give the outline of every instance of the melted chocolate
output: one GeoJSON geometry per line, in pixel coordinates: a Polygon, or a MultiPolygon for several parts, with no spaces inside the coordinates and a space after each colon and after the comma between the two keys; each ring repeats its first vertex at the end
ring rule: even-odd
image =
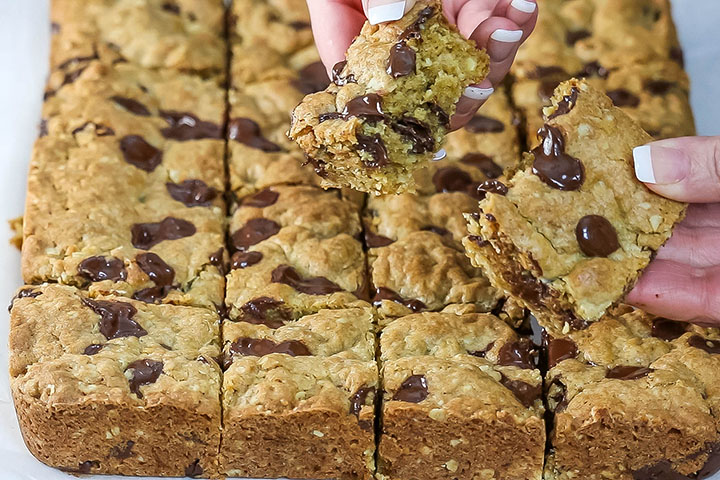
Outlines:
{"type": "Polygon", "coordinates": [[[162,161],[163,156],[162,151],[156,148],[147,142],[139,135],[129,135],[120,139],[120,148],[126,162],[136,167],[148,172],[152,172],[162,161]]]}
{"type": "Polygon", "coordinates": [[[186,467],[184,472],[185,476],[193,478],[198,477],[204,473],[203,467],[199,465],[199,459],[196,459],[186,467]]]}
{"type": "Polygon", "coordinates": [[[576,238],[580,248],[584,254],[590,257],[607,257],[620,247],[615,229],[609,221],[603,217],[598,215],[589,215],[580,219],[575,229],[576,238]]]}
{"type": "Polygon", "coordinates": [[[252,120],[247,118],[237,118],[230,120],[228,126],[228,139],[237,141],[253,148],[259,149],[266,152],[277,152],[282,150],[279,146],[263,137],[258,124],[252,120]]]}
{"type": "Polygon", "coordinates": [[[73,468],[59,467],[59,470],[70,473],[90,474],[93,468],[100,468],[100,462],[95,460],[86,461],[79,463],[77,468],[73,468]]]}
{"type": "Polygon", "coordinates": [[[316,174],[322,178],[325,178],[327,175],[326,166],[326,162],[305,155],[306,161],[302,165],[304,166],[311,163],[316,174]]]}
{"type": "Polygon", "coordinates": [[[398,78],[404,76],[415,73],[416,63],[416,51],[408,46],[405,41],[400,41],[392,46],[390,52],[387,64],[387,73],[394,78],[398,78]]]}
{"type": "Polygon", "coordinates": [[[504,131],[505,126],[502,122],[492,118],[477,114],[472,117],[464,127],[468,132],[475,133],[498,133],[504,131]]]}
{"type": "Polygon", "coordinates": [[[629,380],[635,380],[646,376],[655,370],[650,368],[634,366],[629,366],[621,365],[608,370],[606,373],[606,378],[610,379],[629,380]]]}
{"type": "Polygon", "coordinates": [[[365,228],[364,235],[365,243],[368,248],[377,248],[386,246],[391,244],[395,241],[385,236],[374,233],[369,228],[365,228]]]}
{"type": "Polygon", "coordinates": [[[356,137],[358,141],[358,149],[367,153],[371,156],[371,160],[363,159],[363,163],[369,168],[377,168],[390,164],[386,148],[379,134],[368,136],[357,134],[356,137]]]}
{"type": "Polygon", "coordinates": [[[380,307],[382,300],[389,300],[405,306],[414,312],[419,312],[427,308],[425,304],[421,301],[416,299],[405,299],[391,289],[384,287],[378,287],[372,302],[376,307],[380,307]]]}
{"type": "Polygon", "coordinates": [[[555,112],[550,115],[547,119],[552,119],[565,114],[569,113],[574,107],[577,101],[578,93],[578,89],[572,86],[570,95],[564,95],[562,100],[558,104],[555,112]]]}
{"type": "Polygon", "coordinates": [[[699,335],[694,335],[688,339],[688,344],[691,346],[696,348],[701,349],[710,354],[720,354],[720,341],[706,339],[699,335]]]}
{"type": "Polygon", "coordinates": [[[78,266],[78,274],[92,282],[98,282],[106,280],[110,280],[115,282],[127,279],[127,272],[123,261],[114,257],[94,256],[84,259],[78,266]]]}
{"type": "Polygon", "coordinates": [[[131,303],[116,301],[94,300],[83,297],[82,302],[88,307],[101,317],[99,323],[99,330],[108,340],[116,338],[127,337],[131,336],[140,337],[147,335],[147,331],[138,324],[133,318],[138,311],[131,303]]]}
{"type": "Polygon", "coordinates": [[[499,351],[498,356],[498,364],[505,366],[515,366],[524,369],[532,369],[537,367],[539,359],[539,355],[531,340],[527,338],[522,338],[514,342],[509,342],[503,345],[499,351]]]}
{"type": "Polygon", "coordinates": [[[296,340],[292,340],[276,343],[269,339],[259,339],[243,337],[234,341],[230,347],[229,351],[231,355],[252,356],[257,356],[259,357],[274,353],[285,354],[292,356],[308,356],[312,354],[303,343],[296,340]]]}
{"type": "Polygon", "coordinates": [[[8,308],[9,313],[12,309],[16,300],[23,298],[35,298],[41,295],[43,293],[40,291],[35,291],[31,288],[24,288],[19,291],[12,300],[8,308]]]}
{"type": "Polygon", "coordinates": [[[322,123],[329,120],[339,119],[343,117],[342,116],[339,112],[325,112],[327,113],[323,113],[318,116],[318,123],[322,123]]]}
{"type": "Polygon", "coordinates": [[[558,75],[556,76],[569,77],[568,73],[560,66],[537,66],[529,77],[530,78],[534,78],[536,79],[544,77],[558,75]]]}
{"type": "Polygon", "coordinates": [[[497,178],[501,176],[503,172],[502,167],[495,163],[491,157],[482,153],[476,152],[465,154],[460,160],[461,163],[472,166],[479,169],[484,175],[491,179],[497,178]]]}
{"type": "Polygon", "coordinates": [[[615,106],[620,107],[636,107],[639,105],[640,101],[639,97],[625,89],[619,89],[613,90],[606,92],[607,96],[611,98],[615,106]]]}
{"type": "Polygon", "coordinates": [[[487,193],[492,193],[504,196],[508,194],[508,188],[503,183],[498,180],[492,179],[494,180],[487,180],[478,185],[477,190],[477,196],[480,198],[484,198],[487,193]]]}
{"type": "Polygon", "coordinates": [[[537,399],[541,398],[542,390],[542,384],[534,386],[522,381],[508,379],[504,374],[501,377],[500,383],[513,393],[518,400],[526,407],[531,407],[537,399]]]}
{"type": "Polygon", "coordinates": [[[84,349],[83,354],[91,356],[97,354],[104,346],[105,345],[97,344],[90,344],[84,349]]]}
{"type": "Polygon", "coordinates": [[[563,360],[568,359],[575,358],[578,353],[577,345],[572,340],[561,338],[552,340],[548,343],[548,367],[551,368],[555,366],[563,360]]]}
{"type": "Polygon", "coordinates": [[[472,351],[468,351],[468,354],[478,357],[483,358],[485,358],[487,354],[493,347],[495,343],[496,342],[490,342],[484,349],[480,350],[472,351]]]}
{"type": "Polygon", "coordinates": [[[104,125],[90,122],[86,122],[78,127],[72,130],[72,134],[74,135],[84,130],[87,126],[92,125],[95,129],[95,134],[99,137],[115,135],[115,131],[111,128],[104,125]]]}
{"type": "Polygon", "coordinates": [[[142,116],[148,116],[151,114],[147,107],[138,101],[133,99],[120,96],[113,96],[109,98],[118,105],[129,112],[135,115],[142,116]]]}
{"type": "Polygon", "coordinates": [[[162,285],[150,287],[136,291],[131,298],[147,303],[152,304],[158,303],[168,295],[168,293],[174,288],[170,285],[162,285]]]}
{"type": "Polygon", "coordinates": [[[236,251],[245,251],[251,246],[271,237],[279,232],[281,228],[279,224],[269,219],[260,217],[251,219],[242,227],[231,235],[231,244],[236,251]]]}
{"type": "Polygon", "coordinates": [[[402,383],[392,398],[392,400],[414,403],[419,403],[426,399],[428,395],[428,387],[426,379],[424,375],[412,375],[402,382],[402,383]]]}
{"type": "Polygon", "coordinates": [[[658,318],[653,320],[651,331],[652,336],[663,340],[670,341],[674,340],[682,336],[687,331],[688,323],[676,321],[663,318],[658,318]]]}
{"type": "Polygon", "coordinates": [[[382,109],[382,99],[379,94],[372,93],[362,96],[356,97],[347,102],[343,110],[342,114],[345,119],[353,116],[359,116],[372,119],[381,119],[385,117],[385,113],[382,109]]]}
{"type": "Polygon", "coordinates": [[[425,105],[437,118],[439,123],[446,128],[448,128],[450,124],[450,116],[438,105],[434,103],[426,103],[425,105]]]}
{"type": "Polygon", "coordinates": [[[361,409],[366,403],[368,395],[374,395],[376,390],[375,387],[366,387],[362,386],[350,397],[350,408],[349,413],[358,417],[361,409]]]}
{"type": "Polygon", "coordinates": [[[435,12],[435,7],[426,7],[418,13],[418,16],[414,23],[405,29],[398,39],[402,40],[415,39],[420,39],[420,32],[425,23],[432,17],[435,12]]]}
{"type": "Polygon", "coordinates": [[[156,254],[151,252],[143,253],[136,256],[135,260],[140,269],[153,281],[158,285],[170,285],[174,282],[175,273],[174,269],[165,262],[156,254]]]}
{"type": "Polygon", "coordinates": [[[338,86],[343,86],[349,83],[356,83],[356,80],[353,74],[343,77],[341,74],[347,63],[347,61],[342,61],[335,64],[332,69],[332,81],[338,86]]]}
{"type": "Polygon", "coordinates": [[[663,80],[653,80],[645,83],[645,89],[652,95],[657,96],[661,96],[666,94],[674,87],[675,83],[663,80]]]}
{"type": "Polygon", "coordinates": [[[242,205],[246,207],[250,207],[263,208],[272,205],[276,203],[279,196],[279,193],[269,188],[265,188],[250,196],[243,199],[242,205]]]}
{"type": "Polygon", "coordinates": [[[134,224],[131,229],[132,243],[134,247],[142,250],[147,250],[159,243],[166,240],[174,240],[194,235],[196,231],[195,225],[185,220],[172,217],[167,217],[160,222],[150,223],[134,224]]]}
{"type": "Polygon", "coordinates": [[[110,451],[110,456],[115,457],[121,459],[126,459],[133,455],[132,452],[132,448],[135,444],[135,441],[130,440],[125,443],[118,445],[112,447],[110,451]]]}
{"type": "Polygon", "coordinates": [[[568,31],[566,35],[566,43],[570,46],[574,45],[574,44],[583,39],[590,37],[591,33],[589,31],[582,29],[584,30],[568,31]]]}
{"type": "Polygon", "coordinates": [[[178,15],[180,14],[180,8],[176,3],[168,1],[167,1],[163,3],[161,8],[165,11],[166,11],[173,14],[178,15]]]}
{"type": "Polygon", "coordinates": [[[535,158],[533,164],[533,173],[538,176],[541,180],[553,188],[566,191],[578,190],[584,182],[584,169],[581,161],[565,153],[564,139],[561,131],[557,128],[546,124],[539,130],[538,134],[543,143],[531,151],[535,158]]]}
{"type": "Polygon", "coordinates": [[[240,309],[242,313],[238,320],[253,324],[262,324],[274,329],[282,327],[284,323],[292,320],[292,312],[285,306],[284,302],[263,296],[254,299],[243,305],[240,309]]]}
{"type": "Polygon", "coordinates": [[[412,142],[412,146],[410,152],[416,154],[420,154],[435,150],[435,142],[430,127],[414,118],[406,116],[392,124],[391,127],[394,131],[403,136],[406,141],[412,142]]]}
{"type": "Polygon", "coordinates": [[[223,128],[219,125],[206,121],[201,120],[193,114],[187,112],[169,111],[159,111],[162,118],[168,123],[168,127],[162,128],[160,133],[166,138],[179,141],[183,141],[205,139],[221,139],[223,135],[223,128]]]}
{"type": "Polygon", "coordinates": [[[201,180],[193,179],[185,180],[179,184],[167,182],[166,185],[168,192],[173,199],[182,203],[189,207],[202,206],[209,206],[218,195],[218,191],[201,180]]]}
{"type": "Polygon", "coordinates": [[[432,180],[436,188],[436,192],[454,192],[458,191],[463,192],[467,192],[469,188],[476,185],[468,173],[456,167],[444,167],[437,170],[433,176],[432,180]]]}
{"type": "Polygon", "coordinates": [[[271,281],[274,283],[280,283],[288,285],[295,289],[296,291],[310,295],[325,295],[337,292],[342,291],[341,287],[324,277],[318,277],[302,278],[298,272],[292,267],[288,265],[280,265],[274,269],[271,275],[271,281]]]}
{"type": "Polygon", "coordinates": [[[328,87],[330,83],[326,70],[322,62],[319,61],[308,64],[299,71],[299,78],[293,82],[294,86],[301,92],[304,94],[309,94],[321,91],[328,87]]]}
{"type": "Polygon", "coordinates": [[[263,256],[262,252],[252,251],[246,252],[237,252],[232,255],[231,260],[231,269],[243,269],[249,267],[258,263],[262,260],[263,256]]]}
{"type": "Polygon", "coordinates": [[[163,362],[149,359],[143,359],[132,362],[127,366],[126,371],[131,369],[131,377],[129,380],[130,391],[138,396],[138,398],[144,398],[139,388],[142,386],[154,383],[159,377],[163,370],[163,362]]]}

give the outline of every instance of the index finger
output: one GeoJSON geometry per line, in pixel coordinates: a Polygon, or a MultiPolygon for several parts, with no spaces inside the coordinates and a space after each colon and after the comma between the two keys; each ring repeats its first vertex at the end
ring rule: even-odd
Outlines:
{"type": "Polygon", "coordinates": [[[312,30],[321,59],[330,76],[332,67],[337,63],[344,60],[346,51],[354,39],[359,33],[366,18],[362,8],[360,0],[307,0],[311,20],[312,30]]]}

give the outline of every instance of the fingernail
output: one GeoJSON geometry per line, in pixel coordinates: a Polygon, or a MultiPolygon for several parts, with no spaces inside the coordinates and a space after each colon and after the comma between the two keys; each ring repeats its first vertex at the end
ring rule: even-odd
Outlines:
{"type": "Polygon", "coordinates": [[[447,156],[447,154],[445,150],[444,149],[440,149],[439,151],[435,153],[432,159],[432,161],[437,161],[441,160],[447,156]]]}
{"type": "Polygon", "coordinates": [[[370,0],[368,3],[368,20],[371,25],[374,25],[385,22],[399,20],[404,15],[405,7],[405,1],[391,3],[387,3],[378,5],[379,2],[370,0]]]}
{"type": "Polygon", "coordinates": [[[523,34],[523,30],[513,30],[497,29],[492,33],[490,38],[500,42],[507,43],[515,43],[520,41],[523,34]]]}
{"type": "Polygon", "coordinates": [[[511,5],[512,7],[521,12],[530,14],[536,10],[537,6],[534,2],[526,0],[512,0],[511,5]]]}
{"type": "Polygon", "coordinates": [[[474,100],[487,100],[494,91],[494,88],[485,88],[474,86],[467,86],[463,93],[463,96],[470,98],[474,100]]]}
{"type": "Polygon", "coordinates": [[[671,184],[679,182],[688,176],[690,169],[690,163],[688,158],[682,151],[670,148],[646,145],[633,148],[633,155],[636,178],[644,183],[655,184],[671,184]]]}

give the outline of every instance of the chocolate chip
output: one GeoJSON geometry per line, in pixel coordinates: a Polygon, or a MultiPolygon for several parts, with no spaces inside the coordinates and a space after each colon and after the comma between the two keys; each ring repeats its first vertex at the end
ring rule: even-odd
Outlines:
{"type": "Polygon", "coordinates": [[[274,329],[282,327],[287,322],[292,320],[292,312],[286,307],[284,302],[268,297],[263,296],[254,299],[246,303],[240,308],[242,314],[237,320],[253,324],[262,324],[274,329]]]}
{"type": "Polygon", "coordinates": [[[332,69],[332,81],[338,86],[343,86],[349,83],[356,83],[355,77],[351,74],[344,77],[341,74],[347,63],[347,61],[342,61],[335,64],[332,69]]]}
{"type": "Polygon", "coordinates": [[[94,300],[83,297],[82,302],[100,316],[99,327],[99,331],[109,340],[116,338],[127,337],[131,336],[140,337],[147,335],[147,331],[133,319],[138,310],[130,303],[117,301],[94,300]]]}
{"type": "Polygon", "coordinates": [[[561,101],[558,102],[556,110],[547,119],[552,119],[565,114],[569,113],[574,107],[577,101],[578,94],[578,90],[576,87],[572,87],[569,95],[564,95],[561,101]]]}
{"type": "Polygon", "coordinates": [[[475,133],[498,133],[504,131],[505,126],[502,122],[492,118],[477,114],[472,117],[464,127],[468,132],[475,133]]]}
{"type": "Polygon", "coordinates": [[[85,130],[86,126],[92,125],[95,129],[95,134],[99,137],[115,135],[115,131],[111,128],[101,124],[97,124],[92,122],[86,122],[78,127],[72,130],[71,134],[75,135],[80,132],[85,130]]]}
{"type": "Polygon", "coordinates": [[[24,288],[19,291],[11,301],[10,305],[9,305],[8,309],[9,313],[12,309],[16,300],[23,298],[35,298],[41,295],[43,293],[40,291],[36,291],[31,288],[24,288]]]}
{"type": "Polygon", "coordinates": [[[135,444],[135,442],[129,439],[126,443],[119,445],[113,446],[110,451],[110,456],[115,457],[121,459],[126,459],[133,455],[132,448],[135,444]]]}
{"type": "Polygon", "coordinates": [[[363,159],[363,163],[369,168],[377,168],[390,164],[385,145],[379,134],[368,136],[357,134],[356,136],[358,143],[358,149],[367,153],[371,156],[371,159],[363,159]]]}
{"type": "Polygon", "coordinates": [[[385,114],[382,108],[382,97],[375,93],[368,94],[356,97],[347,102],[343,110],[342,114],[345,119],[353,116],[360,116],[373,119],[379,119],[384,118],[385,114]]]}
{"type": "Polygon", "coordinates": [[[435,142],[430,127],[416,119],[411,117],[406,116],[391,124],[391,128],[403,137],[406,141],[410,141],[412,145],[410,152],[416,154],[420,154],[431,151],[435,151],[435,142]]]}
{"type": "Polygon", "coordinates": [[[612,224],[604,217],[597,215],[589,215],[580,219],[575,230],[577,242],[580,248],[584,254],[590,257],[606,257],[615,251],[620,248],[616,231],[612,224]]]}
{"type": "Polygon", "coordinates": [[[160,222],[135,224],[131,227],[131,233],[132,243],[134,247],[142,250],[147,250],[161,242],[167,240],[175,240],[194,235],[196,232],[196,228],[191,222],[173,217],[167,217],[160,222]]]}
{"type": "Polygon", "coordinates": [[[148,116],[151,114],[145,105],[134,99],[120,96],[113,96],[109,98],[118,105],[129,112],[139,116],[148,116]]]}
{"type": "Polygon", "coordinates": [[[199,463],[199,459],[196,459],[186,467],[184,472],[185,476],[193,478],[201,475],[205,472],[199,463]]]}
{"type": "Polygon", "coordinates": [[[243,269],[258,263],[262,260],[263,256],[262,252],[252,251],[246,252],[237,252],[232,255],[231,260],[231,269],[243,269]]]}
{"type": "Polygon", "coordinates": [[[374,395],[376,390],[375,387],[363,387],[358,388],[358,390],[350,397],[350,408],[349,413],[359,417],[359,414],[362,408],[366,403],[368,395],[374,395]]]}
{"type": "Polygon", "coordinates": [[[566,35],[566,43],[571,46],[583,39],[590,37],[591,33],[589,31],[582,29],[584,30],[568,31],[566,35]]]}
{"type": "Polygon", "coordinates": [[[618,107],[637,107],[640,103],[640,99],[634,94],[625,89],[621,88],[606,92],[608,97],[610,97],[614,105],[618,107]]]}
{"type": "Polygon", "coordinates": [[[196,116],[188,112],[166,111],[161,110],[160,115],[167,123],[169,127],[161,128],[161,133],[165,138],[179,141],[183,141],[205,139],[221,139],[223,136],[223,130],[221,126],[211,122],[201,120],[196,116]]]}
{"type": "Polygon", "coordinates": [[[174,269],[165,262],[156,254],[151,252],[143,253],[136,256],[135,260],[140,269],[153,281],[158,285],[172,285],[175,275],[174,269]]]}
{"type": "Polygon", "coordinates": [[[243,337],[234,341],[230,347],[229,351],[232,355],[253,356],[263,356],[274,353],[285,354],[292,356],[308,356],[312,354],[302,342],[295,340],[284,341],[277,343],[269,339],[260,339],[243,337]]]}
{"type": "Polygon", "coordinates": [[[401,384],[399,389],[395,393],[391,400],[415,403],[419,403],[426,399],[428,395],[428,387],[426,379],[424,375],[411,375],[401,384]]]}
{"type": "Polygon", "coordinates": [[[477,245],[482,248],[490,245],[489,241],[484,239],[480,236],[475,235],[471,235],[467,237],[469,240],[477,245]]]}
{"type": "Polygon", "coordinates": [[[280,225],[273,221],[265,218],[260,217],[248,220],[245,225],[231,235],[231,244],[236,251],[245,251],[251,246],[271,237],[279,232],[281,228],[280,225]]]}
{"type": "Polygon", "coordinates": [[[661,96],[667,94],[674,85],[675,87],[675,83],[669,81],[661,80],[653,80],[645,83],[645,89],[651,94],[655,96],[661,96]]]}
{"type": "Polygon", "coordinates": [[[277,152],[282,150],[279,146],[263,137],[258,124],[252,120],[247,118],[236,118],[231,120],[228,125],[228,138],[239,142],[251,147],[267,152],[277,152]]]}
{"type": "Polygon", "coordinates": [[[597,77],[605,79],[609,76],[609,71],[605,68],[597,61],[592,62],[588,63],[584,66],[582,71],[579,72],[577,76],[585,78],[590,77],[597,77]]]}
{"type": "Polygon", "coordinates": [[[324,277],[318,277],[302,278],[298,272],[292,267],[288,265],[280,265],[274,269],[271,275],[271,281],[274,283],[282,283],[290,286],[299,292],[311,295],[325,295],[344,290],[341,287],[324,277]]]}
{"type": "Polygon", "coordinates": [[[499,177],[503,174],[503,169],[493,161],[492,157],[478,152],[465,154],[460,160],[461,163],[472,166],[479,169],[486,177],[493,179],[499,177]]]}
{"type": "Polygon", "coordinates": [[[391,244],[395,241],[385,236],[374,233],[369,228],[365,228],[364,235],[365,243],[368,248],[377,248],[386,246],[391,244]]]}
{"type": "Polygon", "coordinates": [[[166,11],[173,14],[178,15],[180,14],[180,8],[176,3],[168,1],[167,1],[163,3],[161,8],[165,11],[166,11]]]}
{"type": "Polygon", "coordinates": [[[691,346],[696,348],[701,349],[710,354],[720,354],[720,341],[706,339],[699,335],[694,335],[688,339],[688,344],[691,346]]]}
{"type": "Polygon", "coordinates": [[[504,196],[508,194],[508,188],[503,183],[495,179],[487,180],[479,184],[477,188],[477,196],[480,198],[484,198],[487,193],[492,193],[504,196]]]}
{"type": "Polygon", "coordinates": [[[173,286],[169,285],[159,285],[157,286],[149,287],[136,291],[132,296],[133,299],[146,303],[153,304],[160,303],[161,300],[164,299],[173,288],[173,286]]]}
{"type": "Polygon", "coordinates": [[[70,473],[90,474],[93,468],[100,468],[100,462],[95,460],[90,461],[86,461],[79,463],[77,468],[73,468],[59,467],[59,470],[70,473]]]}
{"type": "Polygon", "coordinates": [[[127,366],[126,371],[131,369],[131,374],[129,382],[130,391],[138,396],[138,398],[144,398],[139,388],[142,386],[154,383],[159,377],[163,370],[163,362],[149,359],[142,359],[132,362],[127,366]]]}
{"type": "Polygon", "coordinates": [[[551,340],[548,345],[548,367],[551,368],[555,366],[563,360],[568,359],[575,358],[578,353],[577,345],[570,339],[562,338],[551,340]]]}
{"type": "Polygon", "coordinates": [[[318,159],[313,158],[305,154],[306,161],[302,165],[304,166],[308,164],[312,165],[316,174],[324,179],[327,175],[326,166],[326,162],[318,159]]]}
{"type": "Polygon", "coordinates": [[[436,234],[442,236],[451,236],[451,232],[444,228],[433,225],[429,225],[421,228],[421,231],[428,231],[436,234]]]}
{"type": "Polygon", "coordinates": [[[635,380],[646,376],[655,370],[650,368],[634,366],[630,366],[620,365],[622,366],[617,366],[610,369],[606,372],[606,378],[610,379],[629,380],[635,380]]]}
{"type": "Polygon", "coordinates": [[[214,188],[209,186],[201,180],[195,179],[185,180],[179,184],[169,182],[165,184],[168,192],[173,199],[182,203],[188,207],[203,206],[209,206],[218,195],[218,191],[214,188]]]}
{"type": "Polygon", "coordinates": [[[521,404],[528,408],[532,406],[536,400],[540,398],[542,393],[542,384],[536,385],[531,385],[523,381],[508,379],[505,375],[501,374],[501,378],[500,383],[514,394],[517,399],[521,402],[521,404]]]}
{"type": "Polygon", "coordinates": [[[402,33],[399,38],[401,40],[416,39],[420,39],[420,31],[429,18],[431,18],[435,12],[435,7],[426,7],[420,11],[417,18],[414,23],[405,29],[402,33]]]}
{"type": "Polygon", "coordinates": [[[266,188],[254,194],[243,199],[241,204],[246,207],[252,207],[261,208],[269,206],[275,204],[279,196],[279,193],[269,188],[266,188]]]}
{"type": "Polygon", "coordinates": [[[505,343],[500,349],[498,355],[498,364],[505,366],[514,366],[523,369],[532,369],[537,367],[539,360],[539,352],[535,349],[531,340],[527,338],[523,338],[516,341],[505,343]]]}
{"type": "Polygon", "coordinates": [[[161,151],[147,142],[140,135],[130,135],[123,137],[120,141],[120,148],[126,162],[136,167],[148,172],[152,172],[162,161],[163,155],[161,151]]]}
{"type": "Polygon", "coordinates": [[[553,188],[566,191],[578,190],[584,182],[584,168],[581,161],[565,153],[564,139],[561,131],[556,127],[545,125],[539,130],[538,135],[543,142],[531,151],[534,156],[533,171],[542,181],[553,188]]]}
{"type": "Polygon", "coordinates": [[[98,282],[106,280],[110,280],[114,282],[127,279],[127,273],[123,261],[114,257],[94,256],[84,259],[78,266],[78,274],[92,282],[98,282]]]}
{"type": "Polygon", "coordinates": [[[676,321],[663,318],[658,318],[653,320],[651,328],[651,334],[652,336],[663,340],[670,341],[674,340],[682,336],[687,331],[688,323],[676,321]]]}
{"type": "Polygon", "coordinates": [[[414,312],[418,312],[427,309],[426,305],[421,301],[417,299],[406,299],[402,297],[394,291],[386,287],[378,287],[376,290],[375,295],[372,301],[376,307],[380,307],[383,300],[389,300],[405,306],[414,312]]]}
{"type": "Polygon", "coordinates": [[[309,22],[301,21],[293,21],[288,24],[290,27],[297,31],[307,29],[311,27],[311,25],[309,22]]]}
{"type": "Polygon", "coordinates": [[[91,356],[97,354],[104,346],[105,345],[97,344],[90,344],[84,349],[83,354],[91,356]]]}
{"type": "Polygon", "coordinates": [[[386,72],[394,78],[398,78],[404,76],[415,73],[416,63],[416,51],[408,46],[405,41],[400,41],[391,47],[389,58],[388,57],[386,72]]]}
{"type": "Polygon", "coordinates": [[[490,342],[483,350],[468,351],[468,354],[481,358],[485,358],[487,354],[493,347],[495,343],[494,341],[490,342]]]}
{"type": "Polygon", "coordinates": [[[333,120],[342,118],[342,115],[338,112],[325,112],[327,113],[323,113],[318,116],[318,123],[322,123],[329,120],[333,120]]]}
{"type": "Polygon", "coordinates": [[[304,94],[309,94],[321,91],[328,87],[330,80],[327,75],[326,70],[322,62],[319,61],[308,64],[299,71],[299,78],[293,81],[293,85],[301,92],[304,94]]]}

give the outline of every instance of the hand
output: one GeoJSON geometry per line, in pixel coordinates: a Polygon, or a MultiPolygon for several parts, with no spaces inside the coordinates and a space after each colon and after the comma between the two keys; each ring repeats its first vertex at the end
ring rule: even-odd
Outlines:
{"type": "Polygon", "coordinates": [[[677,225],[671,238],[659,251],[627,298],[628,302],[654,314],[668,318],[715,326],[720,326],[720,202],[720,137],[685,137],[654,142],[646,146],[636,148],[634,152],[636,176],[653,191],[668,198],[691,203],[685,219],[677,225]]]}
{"type": "MultiPolygon", "coordinates": [[[[469,86],[459,101],[456,112],[451,121],[451,128],[456,129],[466,124],[492,93],[495,87],[508,73],[518,48],[531,33],[537,20],[537,0],[443,0],[443,11],[449,21],[455,24],[464,36],[476,42],[479,48],[486,48],[490,59],[490,74],[481,84],[469,86]]],[[[373,24],[400,19],[414,4],[416,0],[307,0],[309,8],[315,40],[322,60],[329,72],[336,63],[345,59],[345,52],[360,30],[367,17],[373,24]]]]}

